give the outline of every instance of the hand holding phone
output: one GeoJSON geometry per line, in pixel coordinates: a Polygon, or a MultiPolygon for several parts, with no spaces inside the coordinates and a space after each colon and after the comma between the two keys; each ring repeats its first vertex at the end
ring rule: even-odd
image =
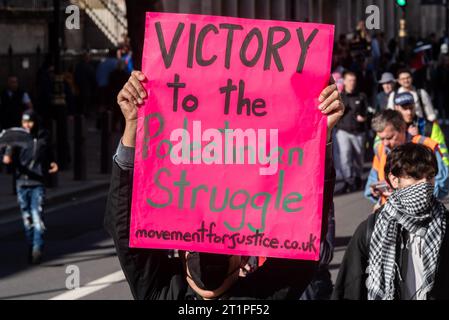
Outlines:
{"type": "Polygon", "coordinates": [[[384,195],[384,196],[388,196],[392,193],[391,192],[390,188],[386,181],[380,181],[380,182],[373,184],[370,186],[372,194],[377,197],[384,195]]]}

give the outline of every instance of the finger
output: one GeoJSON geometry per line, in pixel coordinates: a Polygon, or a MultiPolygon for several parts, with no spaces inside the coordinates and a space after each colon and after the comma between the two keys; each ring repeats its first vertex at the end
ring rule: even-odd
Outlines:
{"type": "Polygon", "coordinates": [[[339,100],[339,95],[338,91],[333,91],[318,107],[321,111],[325,110],[329,105],[335,101],[339,100]]]}
{"type": "Polygon", "coordinates": [[[136,102],[140,104],[144,102],[143,101],[140,97],[139,93],[135,87],[129,82],[127,82],[124,87],[126,90],[132,94],[133,98],[136,102]]]}
{"type": "Polygon", "coordinates": [[[142,105],[138,105],[131,103],[133,102],[126,101],[122,101],[120,105],[120,108],[125,111],[131,111],[136,108],[138,108],[142,105]]]}
{"type": "Polygon", "coordinates": [[[338,100],[336,100],[334,101],[324,109],[320,111],[324,114],[328,114],[326,115],[336,112],[341,111],[343,110],[342,103],[338,100]]]}
{"type": "Polygon", "coordinates": [[[126,89],[126,87],[122,89],[118,97],[118,103],[120,104],[124,102],[128,102],[135,105],[137,104],[137,102],[134,98],[132,94],[126,89]]]}
{"type": "Polygon", "coordinates": [[[334,84],[327,86],[321,93],[319,97],[319,102],[323,102],[328,96],[332,94],[333,91],[337,91],[337,86],[334,84]]]}
{"type": "Polygon", "coordinates": [[[137,91],[140,97],[141,98],[143,99],[147,97],[147,94],[145,88],[143,87],[141,82],[135,77],[131,77],[129,80],[129,81],[132,85],[137,91]]]}
{"type": "Polygon", "coordinates": [[[126,111],[133,111],[136,107],[139,108],[142,106],[137,103],[138,102],[133,99],[133,97],[129,91],[125,88],[124,87],[118,96],[117,104],[118,102],[119,107],[123,110],[122,113],[126,114],[126,111]]]}
{"type": "Polygon", "coordinates": [[[122,87],[122,90],[120,90],[118,95],[117,96],[117,103],[120,104],[120,103],[129,99],[127,96],[127,95],[124,89],[122,87]]]}
{"type": "Polygon", "coordinates": [[[146,76],[140,71],[133,71],[131,74],[132,77],[136,77],[139,81],[143,81],[146,80],[146,76]]]}
{"type": "Polygon", "coordinates": [[[120,104],[120,108],[121,112],[125,117],[126,118],[128,114],[129,114],[135,111],[136,107],[137,106],[128,101],[124,101],[120,104]]]}

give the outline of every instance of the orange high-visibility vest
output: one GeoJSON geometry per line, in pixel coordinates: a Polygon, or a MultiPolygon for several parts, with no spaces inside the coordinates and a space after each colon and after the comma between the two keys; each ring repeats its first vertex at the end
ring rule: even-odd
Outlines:
{"type": "MultiPolygon", "coordinates": [[[[376,150],[376,153],[373,160],[373,169],[377,170],[378,176],[378,181],[385,181],[386,179],[384,169],[386,164],[387,156],[383,143],[379,143],[379,144],[376,150]]],[[[427,137],[419,135],[417,135],[412,138],[411,142],[418,144],[422,144],[432,149],[432,151],[438,150],[438,143],[431,139],[427,137]]],[[[381,202],[383,205],[386,201],[386,198],[382,196],[381,198],[381,202]]]]}

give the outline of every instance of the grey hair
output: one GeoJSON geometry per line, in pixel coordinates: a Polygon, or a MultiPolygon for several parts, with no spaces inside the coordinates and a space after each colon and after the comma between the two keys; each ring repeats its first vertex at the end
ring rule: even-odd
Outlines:
{"type": "Polygon", "coordinates": [[[387,126],[389,125],[393,126],[394,129],[399,132],[406,130],[407,126],[402,116],[398,111],[387,109],[376,115],[372,120],[372,129],[378,133],[384,131],[387,126]]]}

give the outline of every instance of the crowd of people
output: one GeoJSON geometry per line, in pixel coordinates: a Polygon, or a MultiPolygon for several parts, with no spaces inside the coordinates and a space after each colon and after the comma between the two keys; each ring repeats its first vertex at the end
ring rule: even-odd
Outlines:
{"type": "Polygon", "coordinates": [[[434,33],[426,39],[408,38],[401,47],[393,38],[387,44],[381,32],[371,37],[360,23],[357,31],[350,37],[344,35],[339,37],[334,58],[334,76],[337,80],[346,111],[334,131],[334,156],[338,180],[342,183],[335,193],[353,192],[363,189],[364,196],[373,203],[373,214],[359,225],[347,247],[332,294],[332,299],[377,300],[421,300],[449,298],[449,289],[447,265],[449,240],[446,230],[448,211],[442,202],[449,192],[449,157],[444,130],[448,123],[449,97],[449,71],[448,38],[443,36],[439,41],[434,33]],[[364,175],[364,164],[373,158],[368,177],[364,175]]]}
{"type": "Polygon", "coordinates": [[[371,126],[373,117],[384,110],[389,109],[401,112],[407,125],[407,131],[411,136],[422,135],[438,142],[439,148],[443,155],[443,161],[448,165],[445,139],[441,126],[448,125],[449,95],[449,71],[448,38],[444,36],[439,39],[432,33],[425,39],[406,38],[402,45],[394,38],[387,42],[383,33],[369,34],[361,21],[354,33],[341,35],[335,45],[333,60],[333,75],[346,107],[345,115],[335,129],[334,136],[336,142],[334,152],[337,174],[337,193],[353,192],[364,188],[364,163],[371,160],[377,151],[380,139],[371,126]]]}
{"type": "Polygon", "coordinates": [[[449,213],[441,201],[449,194],[449,158],[443,130],[449,105],[447,93],[448,65],[448,38],[437,41],[435,35],[430,35],[426,42],[409,38],[403,48],[393,39],[387,44],[382,33],[370,37],[361,22],[354,34],[341,36],[335,46],[333,72],[336,83],[325,88],[320,99],[332,100],[332,93],[339,91],[338,104],[334,101],[328,102],[335,107],[329,111],[328,130],[332,132],[326,152],[323,222],[320,261],[316,263],[265,258],[249,267],[246,257],[217,255],[194,252],[179,252],[179,259],[169,259],[172,255],[156,250],[136,250],[128,247],[129,207],[132,188],[128,172],[132,172],[138,102],[148,97],[141,83],[146,76],[139,72],[133,74],[118,95],[118,101],[127,124],[115,156],[111,193],[105,219],[106,228],[114,240],[117,253],[134,297],[138,299],[305,299],[410,300],[449,299],[449,237],[446,229],[449,213]],[[348,245],[335,285],[330,280],[329,267],[335,243],[333,194],[362,191],[366,198],[373,202],[373,211],[367,213],[368,218],[360,224],[348,245]],[[373,159],[370,173],[365,178],[364,165],[369,158],[373,159]],[[340,187],[334,193],[333,162],[340,187]],[[244,276],[237,270],[247,270],[244,276]]]}
{"type": "MultiPolygon", "coordinates": [[[[323,90],[319,101],[325,106],[322,113],[328,115],[328,138],[326,152],[323,226],[320,261],[314,262],[264,258],[216,255],[193,252],[179,252],[179,258],[174,260],[172,252],[129,248],[129,222],[134,150],[138,102],[148,97],[142,84],[146,75],[133,70],[132,53],[127,42],[118,50],[110,50],[108,56],[95,67],[88,53],[64,76],[67,101],[71,113],[91,116],[105,110],[113,111],[115,128],[124,132],[114,159],[111,187],[105,219],[105,227],[112,237],[122,266],[134,297],[140,299],[243,299],[252,298],[269,299],[368,299],[372,300],[397,299],[449,299],[449,238],[446,228],[449,215],[442,201],[449,193],[449,154],[443,129],[449,125],[449,70],[448,38],[439,39],[433,34],[426,39],[408,38],[402,46],[394,38],[387,43],[383,33],[370,35],[361,22],[353,34],[340,36],[335,45],[332,76],[336,82],[323,90]],[[331,282],[329,268],[335,243],[332,200],[335,182],[337,182],[336,194],[358,191],[373,203],[372,215],[358,227],[347,248],[335,286],[331,282]],[[366,176],[365,164],[372,160],[371,168],[366,176]],[[334,163],[337,180],[333,181],[334,163]]],[[[20,127],[33,134],[42,147],[39,158],[25,148],[15,155],[12,149],[6,149],[3,159],[4,164],[16,163],[15,169],[19,182],[17,192],[30,248],[30,260],[35,263],[40,262],[45,227],[41,218],[41,203],[44,197],[43,175],[59,170],[48,145],[48,137],[38,124],[37,116],[47,117],[50,112],[52,65],[45,62],[38,75],[39,83],[35,105],[27,93],[19,88],[17,77],[10,76],[6,90],[1,94],[0,109],[1,129],[20,127]]]]}
{"type": "MultiPolygon", "coordinates": [[[[130,48],[129,38],[124,37],[124,41],[118,48],[110,48],[106,56],[94,59],[91,53],[87,52],[80,55],[77,61],[68,63],[63,72],[64,94],[69,116],[79,114],[94,118],[98,113],[106,110],[115,111],[116,97],[120,88],[124,85],[134,68],[132,52],[130,48]]],[[[13,127],[20,127],[22,113],[27,110],[34,110],[46,128],[51,130],[51,126],[48,122],[54,115],[52,111],[54,89],[55,67],[52,61],[52,56],[48,55],[37,72],[36,77],[36,85],[31,96],[27,90],[20,85],[20,79],[12,73],[6,80],[6,87],[1,91],[0,102],[0,131],[13,127]]],[[[116,129],[120,128],[116,122],[116,129]]]]}

